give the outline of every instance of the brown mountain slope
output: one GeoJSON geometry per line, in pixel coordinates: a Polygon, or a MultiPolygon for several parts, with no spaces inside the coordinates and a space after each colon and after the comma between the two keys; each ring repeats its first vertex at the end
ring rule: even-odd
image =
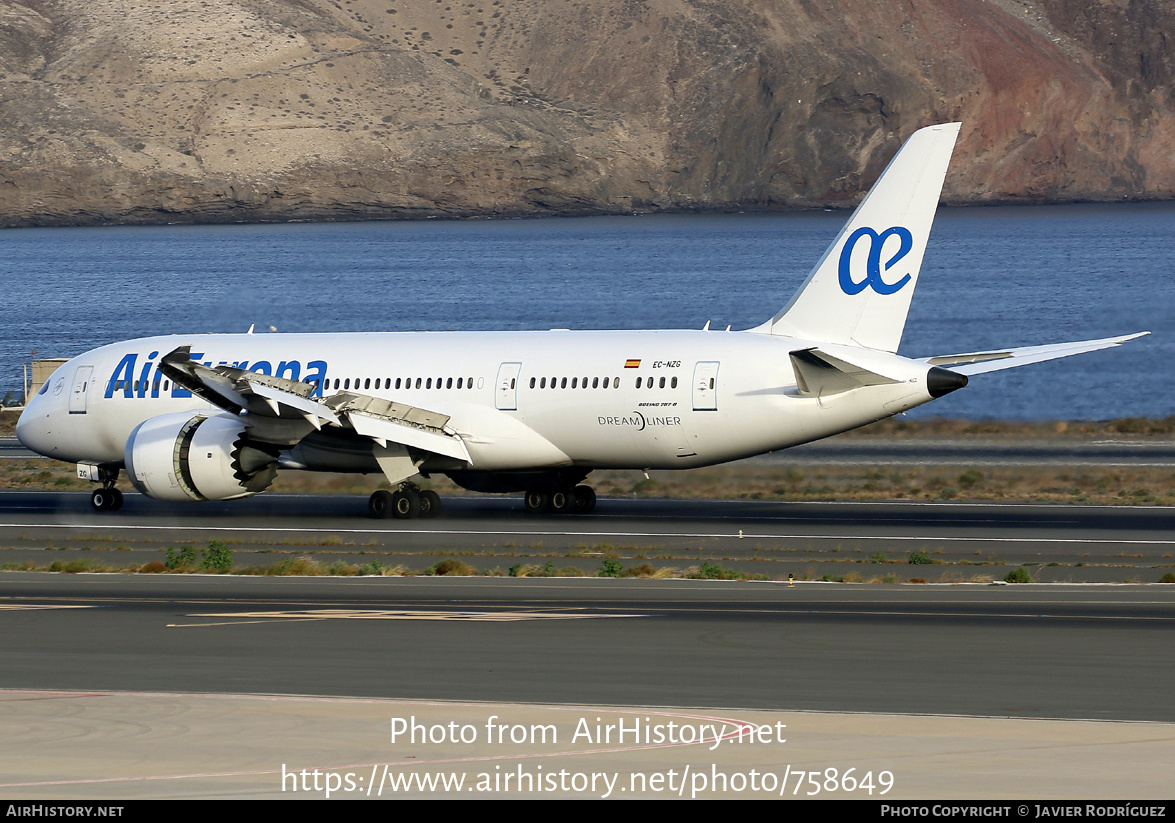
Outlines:
{"type": "Polygon", "coordinates": [[[1101,200],[1172,197],[1175,192],[1175,110],[1170,89],[1175,63],[1165,32],[1175,32],[1175,8],[1166,0],[730,0],[170,0],[0,0],[0,225],[606,212],[659,209],[807,207],[851,201],[872,181],[903,138],[922,125],[961,118],[965,126],[944,197],[953,202],[1101,200]]]}

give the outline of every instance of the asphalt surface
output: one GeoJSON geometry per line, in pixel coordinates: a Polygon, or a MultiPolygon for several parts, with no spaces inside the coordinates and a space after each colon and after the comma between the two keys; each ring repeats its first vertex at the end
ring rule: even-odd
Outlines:
{"type": "MultiPolygon", "coordinates": [[[[1169,662],[1175,647],[1175,585],[891,585],[579,578],[301,577],[0,572],[0,798],[69,800],[216,797],[759,797],[742,778],[772,775],[775,797],[821,796],[846,799],[1125,798],[1164,797],[1175,745],[1169,662]],[[738,723],[786,731],[787,740],[747,745],[665,744],[577,737],[581,730],[638,724],[738,723]],[[477,746],[389,738],[397,718],[436,728],[560,728],[560,745],[479,740],[477,746]],[[441,774],[469,781],[456,791],[403,779],[441,774]],[[521,782],[545,773],[572,782],[544,794],[521,782]],[[295,771],[357,787],[348,794],[289,776],[295,771]],[[615,795],[586,781],[600,774],[617,781],[615,795]]],[[[528,518],[514,499],[449,499],[445,521],[367,521],[362,498],[263,497],[231,504],[168,507],[132,495],[115,518],[90,512],[86,494],[0,494],[4,559],[20,556],[140,560],[160,556],[161,541],[231,539],[235,559],[271,560],[306,553],[322,559],[403,559],[415,568],[456,553],[473,563],[600,566],[602,557],[679,566],[731,555],[721,565],[823,572],[857,570],[963,578],[1005,570],[974,555],[976,545],[1057,557],[1102,556],[1108,565],[1032,566],[1035,575],[1097,573],[1152,579],[1170,563],[1171,515],[1167,510],[935,505],[877,506],[602,500],[598,516],[528,518]],[[853,547],[926,547],[941,565],[866,563],[853,547]]]]}
{"type": "Polygon", "coordinates": [[[602,498],[591,516],[527,516],[519,499],[481,496],[444,498],[442,516],[434,520],[372,520],[366,517],[365,497],[265,495],[243,500],[194,504],[167,504],[130,493],[119,513],[95,513],[84,492],[0,492],[0,565],[29,564],[41,568],[82,559],[119,569],[164,559],[166,549],[189,545],[199,550],[215,539],[226,542],[241,567],[266,567],[305,554],[325,563],[380,563],[419,572],[446,557],[457,558],[481,571],[508,571],[513,565],[572,567],[594,575],[605,559],[682,571],[707,563],[773,578],[859,575],[865,580],[880,578],[960,581],[1001,579],[1013,568],[1026,565],[1039,582],[1155,582],[1175,569],[1175,510],[1163,507],[1111,507],[928,503],[798,503],[755,501],[693,501],[602,498]]]}
{"type": "Polygon", "coordinates": [[[1168,661],[1175,650],[1175,596],[1164,587],[964,586],[946,587],[659,581],[581,579],[265,578],[7,573],[1,575],[0,688],[297,694],[631,706],[685,706],[1121,720],[1175,721],[1168,661]]]}

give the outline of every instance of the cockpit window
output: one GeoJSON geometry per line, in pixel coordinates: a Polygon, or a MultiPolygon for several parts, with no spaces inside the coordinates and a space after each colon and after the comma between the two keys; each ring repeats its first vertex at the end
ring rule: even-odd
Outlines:
{"type": "Polygon", "coordinates": [[[39,396],[44,394],[48,391],[51,380],[46,380],[42,385],[36,394],[39,396]]]}

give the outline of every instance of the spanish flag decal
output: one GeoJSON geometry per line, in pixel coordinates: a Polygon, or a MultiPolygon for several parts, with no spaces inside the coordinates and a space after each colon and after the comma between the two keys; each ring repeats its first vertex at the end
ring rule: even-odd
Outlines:
{"type": "Polygon", "coordinates": [[[640,359],[627,359],[624,368],[639,368],[641,361],[640,359]]]}

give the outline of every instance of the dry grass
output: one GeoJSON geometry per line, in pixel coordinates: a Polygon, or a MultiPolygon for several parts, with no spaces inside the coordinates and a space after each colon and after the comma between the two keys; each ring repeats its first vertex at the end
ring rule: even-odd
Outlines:
{"type": "Polygon", "coordinates": [[[1162,468],[1100,469],[1092,467],[1043,466],[768,466],[739,464],[676,472],[650,472],[650,480],[632,472],[601,471],[592,474],[592,482],[601,496],[691,499],[809,500],[939,500],[1068,503],[1111,505],[1175,505],[1175,472],[1162,468]]]}
{"type": "Polygon", "coordinates": [[[1170,437],[1175,434],[1175,416],[1160,419],[1140,418],[1121,418],[1103,421],[1023,421],[989,420],[974,421],[944,418],[933,418],[918,420],[891,417],[843,434],[837,437],[895,437],[908,438],[990,436],[1029,439],[1129,439],[1151,437],[1170,437]]]}
{"type": "MultiPolygon", "coordinates": [[[[1102,468],[1081,466],[917,466],[759,465],[742,463],[682,471],[651,471],[649,480],[636,471],[596,471],[589,479],[601,497],[822,501],[827,500],[938,500],[1067,503],[1110,505],[1175,505],[1175,472],[1168,468],[1102,468]]],[[[0,460],[0,488],[24,490],[91,491],[93,484],[76,478],[73,466],[48,459],[0,460]]],[[[385,484],[378,476],[287,471],[280,474],[270,491],[276,493],[364,495],[385,484]]],[[[443,477],[434,477],[420,485],[432,488],[445,497],[470,494],[443,477]]],[[[126,491],[132,489],[124,477],[118,485],[126,491]]]]}
{"type": "MultiPolygon", "coordinates": [[[[778,464],[741,463],[676,472],[653,471],[648,479],[635,471],[596,471],[589,481],[603,497],[658,497],[682,499],[819,500],[943,500],[1106,504],[1113,505],[1175,505],[1175,472],[1162,468],[1103,468],[1084,466],[891,465],[887,466],[790,464],[781,459],[778,464]]],[[[887,419],[839,437],[905,439],[978,436],[997,438],[1134,440],[1171,437],[1175,430],[1175,417],[1155,420],[1129,418],[1102,422],[1033,422],[938,420],[915,421],[887,419]]],[[[77,479],[72,465],[44,459],[0,460],[0,488],[63,491],[89,491],[93,484],[77,479]]],[[[386,483],[381,476],[287,471],[280,473],[271,490],[276,493],[365,495],[386,483]]],[[[419,483],[446,496],[468,494],[441,475],[419,483]]],[[[16,414],[0,411],[0,437],[14,425],[16,414]]],[[[119,484],[124,490],[131,488],[124,478],[119,484]]]]}

